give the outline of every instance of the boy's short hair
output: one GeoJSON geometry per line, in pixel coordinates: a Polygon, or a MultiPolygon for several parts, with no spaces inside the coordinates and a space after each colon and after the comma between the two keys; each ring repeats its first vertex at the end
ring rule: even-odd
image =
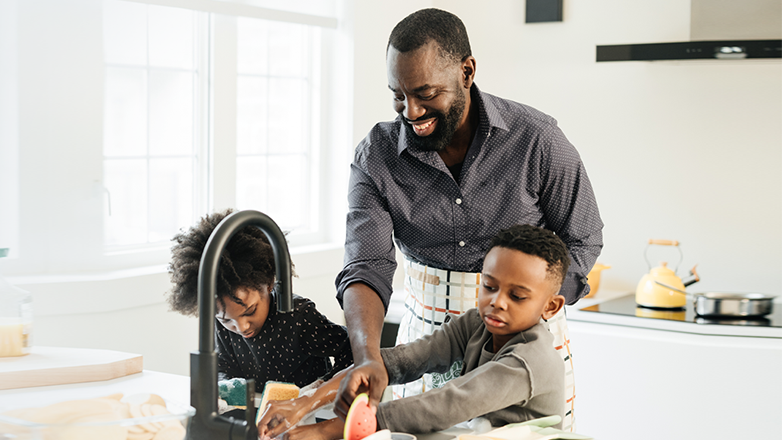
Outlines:
{"type": "MultiPolygon", "coordinates": [[[[236,233],[227,244],[220,259],[216,290],[218,301],[225,308],[224,298],[228,297],[240,304],[244,304],[235,295],[237,288],[242,287],[260,290],[263,285],[273,286],[275,274],[275,263],[273,250],[264,232],[254,226],[247,226],[236,233]]],[[[198,316],[198,274],[201,258],[209,237],[220,222],[234,210],[227,210],[207,215],[185,232],[181,232],[173,237],[172,258],[168,270],[173,287],[167,299],[172,310],[188,316],[198,316]]]]}
{"type": "Polygon", "coordinates": [[[501,247],[520,251],[524,253],[542,258],[547,264],[547,274],[559,284],[563,284],[570,262],[570,257],[566,246],[562,240],[551,231],[530,225],[516,225],[509,228],[502,230],[492,238],[489,249],[496,247],[501,247]]]}

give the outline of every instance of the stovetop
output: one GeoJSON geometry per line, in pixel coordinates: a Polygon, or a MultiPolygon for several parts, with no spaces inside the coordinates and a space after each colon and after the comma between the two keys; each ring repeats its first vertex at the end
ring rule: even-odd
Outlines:
{"type": "Polygon", "coordinates": [[[580,309],[582,311],[597,312],[636,317],[695,323],[701,325],[724,325],[747,326],[774,327],[782,328],[782,308],[779,304],[775,304],[771,313],[762,317],[703,317],[695,314],[692,301],[688,301],[685,308],[679,309],[662,309],[642,307],[635,304],[635,295],[631,294],[580,309]]]}

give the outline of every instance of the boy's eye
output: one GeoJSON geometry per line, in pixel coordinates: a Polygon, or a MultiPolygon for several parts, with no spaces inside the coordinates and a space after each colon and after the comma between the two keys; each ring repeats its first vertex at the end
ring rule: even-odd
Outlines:
{"type": "Polygon", "coordinates": [[[492,286],[485,284],[482,286],[487,290],[491,291],[495,291],[496,289],[497,288],[492,286]]]}

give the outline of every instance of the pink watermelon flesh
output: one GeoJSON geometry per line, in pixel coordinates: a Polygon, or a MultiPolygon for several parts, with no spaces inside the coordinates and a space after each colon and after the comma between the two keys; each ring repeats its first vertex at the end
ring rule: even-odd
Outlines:
{"type": "Polygon", "coordinates": [[[360,440],[367,436],[376,432],[377,426],[375,416],[370,407],[368,397],[365,393],[358,395],[352,404],[349,410],[345,421],[344,432],[344,440],[360,440]]]}

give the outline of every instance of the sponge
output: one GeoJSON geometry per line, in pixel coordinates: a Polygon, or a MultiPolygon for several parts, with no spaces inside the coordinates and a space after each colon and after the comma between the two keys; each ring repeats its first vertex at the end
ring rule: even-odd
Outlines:
{"type": "Polygon", "coordinates": [[[264,412],[269,401],[280,400],[287,400],[294,399],[299,397],[299,387],[292,383],[288,383],[272,381],[267,381],[265,384],[260,406],[258,408],[258,417],[260,417],[264,412]]]}
{"type": "Polygon", "coordinates": [[[242,406],[246,405],[246,380],[243,378],[231,378],[233,379],[222,380],[218,381],[218,393],[220,398],[226,401],[227,404],[233,406],[242,406]]]}

